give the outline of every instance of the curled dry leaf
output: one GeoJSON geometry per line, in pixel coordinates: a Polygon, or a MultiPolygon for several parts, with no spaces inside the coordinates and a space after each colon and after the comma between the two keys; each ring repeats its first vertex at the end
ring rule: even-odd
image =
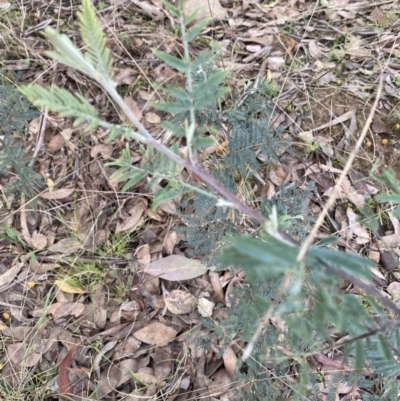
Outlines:
{"type": "Polygon", "coordinates": [[[226,371],[232,380],[236,380],[235,374],[234,373],[237,366],[237,359],[238,359],[235,353],[231,347],[227,347],[224,352],[222,358],[223,356],[224,366],[226,370],[226,371]]]}
{"type": "Polygon", "coordinates": [[[139,340],[148,344],[153,345],[163,346],[174,340],[178,332],[174,329],[170,327],[158,322],[154,322],[143,328],[133,333],[135,337],[139,340]]]}
{"type": "Polygon", "coordinates": [[[46,236],[35,231],[32,235],[31,240],[31,244],[36,250],[40,250],[44,249],[47,245],[47,238],[46,236]]]}
{"type": "Polygon", "coordinates": [[[60,394],[68,398],[73,397],[73,393],[71,384],[68,375],[68,369],[72,361],[74,353],[77,349],[77,345],[73,345],[65,357],[61,362],[59,366],[59,375],[58,379],[59,389],[60,394]]]}
{"type": "Polygon", "coordinates": [[[165,296],[164,300],[167,308],[172,314],[184,314],[193,312],[196,308],[197,301],[196,297],[188,292],[180,290],[172,290],[169,294],[165,296]]]}
{"type": "Polygon", "coordinates": [[[283,167],[282,164],[276,163],[273,166],[273,170],[271,170],[269,177],[269,178],[273,183],[279,187],[284,183],[288,175],[288,174],[283,167]]]}
{"type": "Polygon", "coordinates": [[[145,114],[145,119],[148,123],[155,124],[159,124],[161,121],[161,119],[159,115],[153,112],[149,112],[145,114]]]}
{"type": "Polygon", "coordinates": [[[56,134],[58,135],[53,136],[49,142],[47,146],[47,150],[51,153],[55,153],[60,150],[64,146],[65,142],[64,137],[60,134],[56,134]]]}
{"type": "Polygon", "coordinates": [[[46,192],[39,195],[41,198],[49,200],[58,200],[66,198],[70,196],[75,190],[74,188],[68,188],[70,189],[64,188],[51,192],[46,192]]]}
{"type": "Polygon", "coordinates": [[[163,248],[166,253],[170,255],[172,254],[175,246],[177,242],[177,235],[175,231],[170,231],[166,237],[164,241],[163,248]]]}
{"type": "Polygon", "coordinates": [[[203,317],[207,318],[211,317],[213,313],[213,309],[215,305],[212,301],[210,301],[206,298],[199,298],[197,307],[198,311],[203,317]]]}
{"type": "Polygon", "coordinates": [[[146,205],[142,202],[140,202],[131,209],[129,211],[130,216],[121,223],[118,223],[117,226],[116,231],[117,233],[131,230],[137,228],[142,224],[144,220],[142,218],[143,214],[146,209],[146,205]]]}
{"type": "Polygon", "coordinates": [[[267,68],[272,71],[276,71],[280,69],[282,65],[286,64],[285,63],[285,59],[283,57],[277,56],[271,56],[267,58],[267,68]]]}
{"type": "Polygon", "coordinates": [[[181,255],[171,255],[164,258],[151,262],[146,269],[145,272],[151,275],[156,276],[171,281],[179,281],[192,279],[200,276],[207,272],[207,267],[199,261],[187,258],[181,255]]]}
{"type": "Polygon", "coordinates": [[[135,255],[137,261],[139,265],[139,267],[143,268],[149,265],[150,261],[151,261],[150,246],[147,244],[138,249],[135,255]]]}
{"type": "Polygon", "coordinates": [[[350,230],[357,236],[356,241],[359,244],[364,244],[369,242],[370,240],[370,235],[368,231],[357,221],[359,217],[349,206],[346,211],[349,223],[348,222],[349,227],[349,231],[350,230]]]}

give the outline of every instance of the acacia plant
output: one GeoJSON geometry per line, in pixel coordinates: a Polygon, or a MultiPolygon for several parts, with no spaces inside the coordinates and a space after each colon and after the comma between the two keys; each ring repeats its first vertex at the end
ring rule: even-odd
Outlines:
{"type": "MultiPolygon", "coordinates": [[[[44,32],[55,49],[47,53],[49,57],[87,75],[101,86],[128,117],[134,128],[112,124],[100,118],[96,110],[83,95],[72,93],[54,85],[47,89],[33,84],[21,89],[33,104],[75,119],[75,125],[86,122],[88,130],[98,126],[111,130],[109,141],[122,134],[127,142],[120,158],[110,164],[118,167],[113,178],[125,182],[123,189],[127,190],[146,177],[149,188],[155,190],[153,208],[188,191],[211,200],[217,208],[232,208],[237,213],[248,216],[257,228],[257,235],[232,235],[224,248],[220,261],[224,266],[241,268],[246,273],[246,282],[233,301],[236,306],[228,311],[228,317],[216,325],[204,322],[222,343],[241,340],[248,344],[242,356],[242,364],[238,366],[237,377],[251,384],[242,388],[249,399],[317,399],[319,377],[309,368],[308,359],[314,355],[340,348],[343,355],[343,366],[352,367],[348,378],[365,391],[365,399],[373,399],[379,392],[379,399],[397,400],[400,386],[396,378],[400,373],[396,355],[400,355],[399,308],[376,290],[372,283],[372,261],[357,255],[329,248],[336,238],[332,237],[316,246],[311,244],[313,237],[300,244],[284,231],[275,208],[271,207],[268,216],[265,211],[252,209],[226,188],[216,174],[210,174],[199,164],[198,153],[212,142],[203,119],[205,110],[213,110],[229,89],[221,86],[228,74],[224,71],[208,71],[205,67],[212,56],[207,51],[193,58],[189,52],[189,44],[196,39],[208,22],[204,20],[190,27],[195,18],[195,12],[185,18],[183,14],[183,0],[176,7],[168,3],[163,4],[179,22],[184,56],[180,58],[158,51],[153,51],[163,62],[186,76],[186,87],[168,87],[163,89],[172,101],[154,104],[159,109],[181,116],[163,123],[176,137],[185,139],[187,151],[183,153],[176,143],[168,148],[152,137],[130,110],[116,89],[112,74],[112,59],[105,45],[105,36],[89,0],[83,0],[78,14],[85,53],[76,47],[69,38],[48,27],[44,32]],[[182,167],[207,184],[208,189],[184,182],[179,178],[182,167]],[[363,290],[365,295],[362,299],[339,289],[342,279],[363,290]],[[131,148],[142,152],[145,162],[140,167],[131,163],[131,148]],[[296,373],[298,378],[296,386],[281,377],[296,373]],[[364,360],[370,360],[370,376],[364,376],[364,360]],[[203,78],[200,82],[196,77],[200,70],[203,78]]],[[[233,123],[256,130],[256,120],[246,120],[246,114],[234,109],[229,110],[233,123]]],[[[229,157],[227,161],[232,172],[245,170],[240,158],[229,157]]],[[[342,379],[340,372],[332,376],[330,397],[334,397],[337,382],[342,379]]],[[[232,153],[238,146],[236,141],[230,145],[232,153]]],[[[252,157],[247,153],[246,160],[252,157]]]]}

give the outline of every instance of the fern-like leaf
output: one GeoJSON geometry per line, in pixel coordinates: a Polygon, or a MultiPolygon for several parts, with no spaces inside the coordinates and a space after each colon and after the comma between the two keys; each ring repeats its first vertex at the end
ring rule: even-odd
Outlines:
{"type": "Polygon", "coordinates": [[[82,37],[87,47],[88,52],[84,55],[103,77],[111,81],[111,72],[112,60],[109,49],[106,46],[106,42],[103,30],[96,16],[96,13],[89,0],[82,0],[81,10],[77,13],[80,21],[80,29],[82,37]]]}
{"type": "Polygon", "coordinates": [[[89,122],[89,126],[88,129],[95,127],[99,122],[96,109],[80,94],[74,94],[53,84],[49,90],[35,84],[28,86],[22,86],[21,89],[22,93],[37,107],[44,107],[51,111],[59,113],[65,117],[75,117],[74,126],[76,126],[85,121],[89,122]]]}

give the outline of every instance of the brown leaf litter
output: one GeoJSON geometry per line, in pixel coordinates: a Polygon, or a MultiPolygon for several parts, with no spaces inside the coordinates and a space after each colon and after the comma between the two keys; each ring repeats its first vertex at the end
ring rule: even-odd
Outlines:
{"type": "MultiPolygon", "coordinates": [[[[47,187],[32,201],[20,202],[3,194],[4,207],[0,212],[0,221],[12,229],[16,237],[1,236],[0,305],[4,313],[0,331],[5,353],[1,360],[3,377],[11,384],[19,388],[56,367],[51,393],[77,398],[114,399],[122,394],[127,400],[166,398],[170,400],[209,399],[229,399],[236,382],[236,364],[242,349],[235,341],[227,345],[213,340],[209,353],[196,342],[196,338],[209,335],[201,325],[202,319],[218,320],[231,305],[230,293],[245,279],[241,273],[211,271],[199,261],[186,258],[181,240],[174,228],[178,221],[176,203],[170,202],[153,211],[149,207],[152,195],[141,181],[128,193],[120,193],[122,185],[111,178],[115,170],[106,163],[118,156],[127,143],[126,138],[118,138],[109,144],[105,141],[109,132],[99,127],[89,132],[56,115],[49,115],[44,131],[39,133],[39,120],[31,122],[30,137],[24,140],[28,150],[40,144],[35,167],[45,177],[47,187]],[[65,278],[78,262],[94,264],[100,283],[92,288],[83,279],[86,273],[78,274],[78,284],[65,278]],[[126,242],[120,255],[115,250],[123,237],[126,242]]],[[[366,143],[354,167],[342,185],[340,196],[319,237],[337,234],[341,240],[335,246],[351,252],[363,252],[384,266],[372,272],[379,289],[397,300],[399,275],[396,271],[400,246],[398,219],[389,212],[380,224],[381,238],[377,239],[360,224],[360,210],[380,189],[367,175],[374,164],[400,171],[393,110],[400,97],[398,85],[398,25],[392,3],[375,5],[368,1],[330,0],[329,7],[317,7],[315,2],[282,1],[266,4],[246,2],[234,5],[222,0],[213,2],[201,12],[210,13],[214,21],[203,33],[207,40],[213,39],[222,45],[220,66],[234,71],[228,85],[242,89],[244,81],[266,78],[278,87],[274,123],[294,138],[297,155],[285,156],[270,168],[254,172],[253,197],[273,197],[286,184],[314,182],[316,186],[308,206],[316,217],[341,172],[344,157],[352,148],[369,112],[372,101],[371,91],[377,80],[377,48],[385,68],[385,91],[366,143]],[[392,21],[384,30],[376,29],[383,21],[392,21]]],[[[104,10],[98,10],[115,62],[115,81],[135,116],[163,143],[170,144],[173,137],[158,126],[165,116],[150,107],[149,100],[162,100],[162,94],[153,87],[152,82],[180,85],[183,81],[179,74],[155,58],[151,47],[179,56],[182,46],[173,32],[178,24],[157,0],[128,2],[104,2],[104,10]]],[[[76,5],[69,7],[32,0],[25,11],[33,18],[21,34],[10,18],[1,34],[6,45],[2,55],[7,70],[21,73],[22,83],[36,82],[47,86],[52,83],[82,94],[96,107],[103,118],[115,123],[127,123],[104,94],[83,75],[45,57],[44,52],[49,46],[40,33],[45,25],[60,26],[79,44],[75,17],[76,5]]],[[[320,397],[325,400],[332,369],[347,372],[351,367],[343,364],[340,352],[314,355],[314,367],[325,377],[320,389],[320,397]]],[[[342,400],[359,397],[359,389],[346,382],[344,375],[337,388],[342,400]]],[[[221,158],[230,138],[221,132],[221,142],[210,153],[221,158]]],[[[130,143],[132,163],[140,165],[144,159],[135,144],[130,143]]],[[[191,51],[196,56],[205,46],[202,42],[192,44],[191,51]]],[[[248,229],[248,222],[242,222],[242,230],[248,229]]],[[[0,174],[0,185],[6,183],[0,174]]]]}

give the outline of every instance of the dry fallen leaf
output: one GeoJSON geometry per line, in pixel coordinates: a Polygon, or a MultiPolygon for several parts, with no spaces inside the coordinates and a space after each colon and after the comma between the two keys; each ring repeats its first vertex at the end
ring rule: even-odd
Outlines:
{"type": "Polygon", "coordinates": [[[348,229],[352,231],[357,237],[355,240],[358,244],[365,244],[369,242],[371,240],[370,235],[366,228],[364,228],[358,221],[359,217],[349,206],[346,211],[346,212],[348,219],[348,229]]]}
{"type": "Polygon", "coordinates": [[[267,68],[272,71],[276,71],[280,69],[285,63],[285,59],[283,57],[277,56],[271,56],[267,58],[267,68]]]}
{"type": "Polygon", "coordinates": [[[41,198],[49,200],[58,200],[66,198],[70,196],[75,190],[74,188],[65,188],[50,192],[46,192],[39,195],[41,198]]]}
{"type": "Polygon", "coordinates": [[[225,366],[226,371],[232,380],[236,380],[235,374],[234,374],[237,367],[237,361],[238,359],[235,353],[232,348],[228,346],[225,350],[223,354],[224,368],[225,366]]]}
{"type": "Polygon", "coordinates": [[[163,346],[174,340],[178,332],[174,329],[170,327],[158,322],[154,322],[143,328],[133,333],[136,338],[141,341],[151,345],[163,346]]]}
{"type": "Polygon", "coordinates": [[[76,252],[82,249],[83,245],[77,240],[73,238],[64,238],[62,239],[56,243],[50,246],[48,250],[51,252],[56,253],[68,254],[76,252]]]}
{"type": "MultiPolygon", "coordinates": [[[[139,122],[142,120],[142,112],[139,108],[137,102],[131,97],[133,96],[130,96],[124,99],[124,100],[127,105],[130,109],[139,122]]],[[[128,118],[124,115],[122,115],[122,119],[125,124],[130,126],[132,124],[128,118]]]]}
{"type": "Polygon", "coordinates": [[[117,223],[116,233],[132,230],[132,229],[137,228],[145,221],[142,218],[143,214],[146,209],[146,205],[142,202],[140,202],[131,209],[129,211],[130,216],[127,218],[121,223],[117,223]]]}
{"type": "Polygon", "coordinates": [[[174,363],[172,357],[172,353],[171,346],[164,347],[157,347],[154,352],[153,356],[154,364],[154,374],[159,382],[163,380],[169,376],[173,369],[174,363]]]}
{"type": "Polygon", "coordinates": [[[193,312],[196,308],[197,300],[195,296],[186,291],[180,290],[174,290],[164,297],[165,303],[168,310],[173,314],[184,314],[193,312]]]}
{"type": "Polygon", "coordinates": [[[111,158],[112,157],[113,149],[113,145],[99,144],[93,147],[90,154],[92,158],[96,158],[99,153],[105,161],[111,158]]]}
{"type": "Polygon", "coordinates": [[[195,278],[205,274],[208,268],[199,261],[187,258],[181,255],[171,255],[164,258],[159,259],[150,263],[146,269],[145,272],[151,275],[156,276],[169,281],[181,281],[195,278]]]}
{"type": "Polygon", "coordinates": [[[47,314],[52,314],[55,321],[65,316],[71,315],[77,317],[81,315],[85,308],[84,304],[76,302],[56,302],[48,307],[46,311],[47,314]]]}
{"type": "Polygon", "coordinates": [[[36,250],[40,250],[44,249],[47,245],[47,238],[46,236],[35,231],[32,235],[31,240],[31,244],[36,250]]]}
{"type": "Polygon", "coordinates": [[[42,357],[41,353],[32,352],[27,349],[27,344],[24,342],[15,342],[15,343],[7,345],[7,356],[14,364],[18,364],[23,363],[23,366],[27,368],[35,366],[39,362],[42,357]]]}
{"type": "Polygon", "coordinates": [[[184,10],[183,10],[185,18],[198,8],[200,8],[196,15],[195,21],[199,21],[208,18],[222,19],[226,18],[227,14],[227,10],[221,6],[219,0],[210,0],[207,2],[200,0],[186,0],[184,3],[184,10]]]}
{"type": "Polygon", "coordinates": [[[161,119],[159,115],[153,112],[149,112],[145,114],[145,120],[149,123],[155,124],[159,124],[161,121],[161,119]]]}
{"type": "Polygon", "coordinates": [[[65,143],[64,137],[60,134],[56,134],[58,135],[53,136],[49,142],[47,146],[47,150],[51,153],[55,153],[61,149],[62,149],[65,143]]]}
{"type": "Polygon", "coordinates": [[[1,275],[0,276],[0,288],[3,286],[7,285],[13,281],[13,280],[17,275],[21,269],[23,265],[23,263],[16,263],[16,264],[1,275]]]}
{"type": "Polygon", "coordinates": [[[171,255],[178,240],[177,233],[174,231],[170,231],[167,235],[164,241],[163,246],[164,251],[169,255],[171,255]]]}
{"type": "Polygon", "coordinates": [[[215,305],[213,302],[205,298],[199,298],[197,307],[198,311],[203,317],[207,318],[211,317],[213,313],[213,309],[215,305]]]}
{"type": "Polygon", "coordinates": [[[54,284],[62,291],[67,293],[78,294],[82,294],[86,292],[83,289],[75,287],[69,283],[65,280],[56,280],[54,284]]]}
{"type": "Polygon", "coordinates": [[[211,376],[209,386],[208,384],[208,389],[210,396],[215,397],[224,393],[228,391],[231,383],[232,383],[232,379],[229,376],[225,369],[220,369],[220,370],[215,373],[215,374],[211,376]]]}

